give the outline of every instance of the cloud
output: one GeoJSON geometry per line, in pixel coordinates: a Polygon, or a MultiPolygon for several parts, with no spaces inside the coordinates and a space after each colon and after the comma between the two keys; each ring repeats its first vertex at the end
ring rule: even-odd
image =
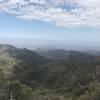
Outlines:
{"type": "Polygon", "coordinates": [[[58,26],[67,27],[86,26],[95,27],[99,27],[100,25],[100,0],[0,0],[0,12],[3,12],[14,15],[15,16],[18,18],[19,18],[32,21],[33,20],[38,20],[50,23],[52,23],[58,26]]]}

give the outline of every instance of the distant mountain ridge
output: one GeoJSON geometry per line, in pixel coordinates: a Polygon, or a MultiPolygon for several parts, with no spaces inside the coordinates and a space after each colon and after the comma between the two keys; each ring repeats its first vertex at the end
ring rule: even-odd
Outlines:
{"type": "Polygon", "coordinates": [[[85,57],[92,56],[92,54],[78,51],[72,50],[66,51],[68,50],[61,49],[57,49],[59,50],[55,50],[41,51],[37,51],[37,53],[45,57],[45,58],[52,59],[67,59],[71,56],[85,56],[83,55],[87,56],[85,57]]]}
{"type": "Polygon", "coordinates": [[[85,51],[85,53],[90,54],[96,56],[100,56],[100,51],[98,50],[87,50],[89,51],[85,51]]]}

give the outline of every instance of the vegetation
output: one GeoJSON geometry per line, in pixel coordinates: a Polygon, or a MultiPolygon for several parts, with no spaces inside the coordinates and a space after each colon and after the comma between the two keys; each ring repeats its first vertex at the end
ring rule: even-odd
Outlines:
{"type": "Polygon", "coordinates": [[[48,51],[48,53],[39,54],[29,50],[25,49],[19,49],[9,45],[0,45],[0,100],[100,100],[100,56],[95,56],[88,54],[83,53],[74,51],[68,51],[60,50],[52,51],[54,53],[52,53],[48,51]],[[50,58],[49,57],[50,54],[50,58]]]}

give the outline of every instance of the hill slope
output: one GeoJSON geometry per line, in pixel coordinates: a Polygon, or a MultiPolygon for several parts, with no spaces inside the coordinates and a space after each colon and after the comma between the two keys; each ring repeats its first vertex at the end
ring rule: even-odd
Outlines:
{"type": "MultiPolygon", "coordinates": [[[[84,53],[75,51],[56,50],[52,51],[49,51],[45,53],[44,52],[40,54],[47,58],[51,60],[52,61],[49,61],[46,65],[45,63],[42,67],[41,65],[35,75],[39,78],[35,79],[42,83],[45,83],[47,86],[59,88],[57,87],[66,87],[68,85],[87,85],[97,80],[99,81],[100,79],[99,77],[97,78],[98,75],[96,71],[100,71],[98,70],[100,67],[100,59],[96,57],[89,54],[84,53]]],[[[31,80],[35,80],[34,75],[35,72],[31,70],[31,71],[25,79],[27,81],[31,80]]]]}
{"type": "MultiPolygon", "coordinates": [[[[20,49],[10,45],[0,45],[0,100],[8,100],[10,92],[11,91],[13,92],[13,96],[18,100],[67,100],[91,100],[92,97],[93,98],[92,92],[95,93],[96,97],[98,92],[99,94],[99,90],[96,89],[99,88],[100,78],[100,56],[95,56],[81,52],[73,51],[58,50],[45,52],[40,55],[33,51],[23,48],[25,49],[20,49]],[[90,99],[84,99],[87,95],[91,98],[90,99]],[[91,94],[86,94],[86,93],[90,93],[91,94]]],[[[92,99],[95,100],[100,100],[98,99],[92,99]]]]}
{"type": "Polygon", "coordinates": [[[35,67],[39,65],[43,64],[47,62],[47,61],[48,60],[43,57],[32,51],[25,49],[20,49],[10,45],[0,45],[0,66],[1,72],[2,70],[5,74],[8,73],[4,76],[8,76],[8,74],[13,73],[14,71],[15,73],[15,68],[17,72],[18,71],[22,72],[23,71],[29,69],[33,67],[35,67]]]}

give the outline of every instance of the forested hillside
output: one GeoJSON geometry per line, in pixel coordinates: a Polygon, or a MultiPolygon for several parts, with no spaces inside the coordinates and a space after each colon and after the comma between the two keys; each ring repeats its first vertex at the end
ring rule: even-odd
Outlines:
{"type": "Polygon", "coordinates": [[[0,45],[0,100],[100,100],[100,56],[98,55],[93,55],[89,53],[85,53],[77,51],[73,51],[59,50],[54,50],[45,52],[41,52],[37,53],[33,51],[23,48],[25,49],[20,49],[10,45],[0,45]]]}

